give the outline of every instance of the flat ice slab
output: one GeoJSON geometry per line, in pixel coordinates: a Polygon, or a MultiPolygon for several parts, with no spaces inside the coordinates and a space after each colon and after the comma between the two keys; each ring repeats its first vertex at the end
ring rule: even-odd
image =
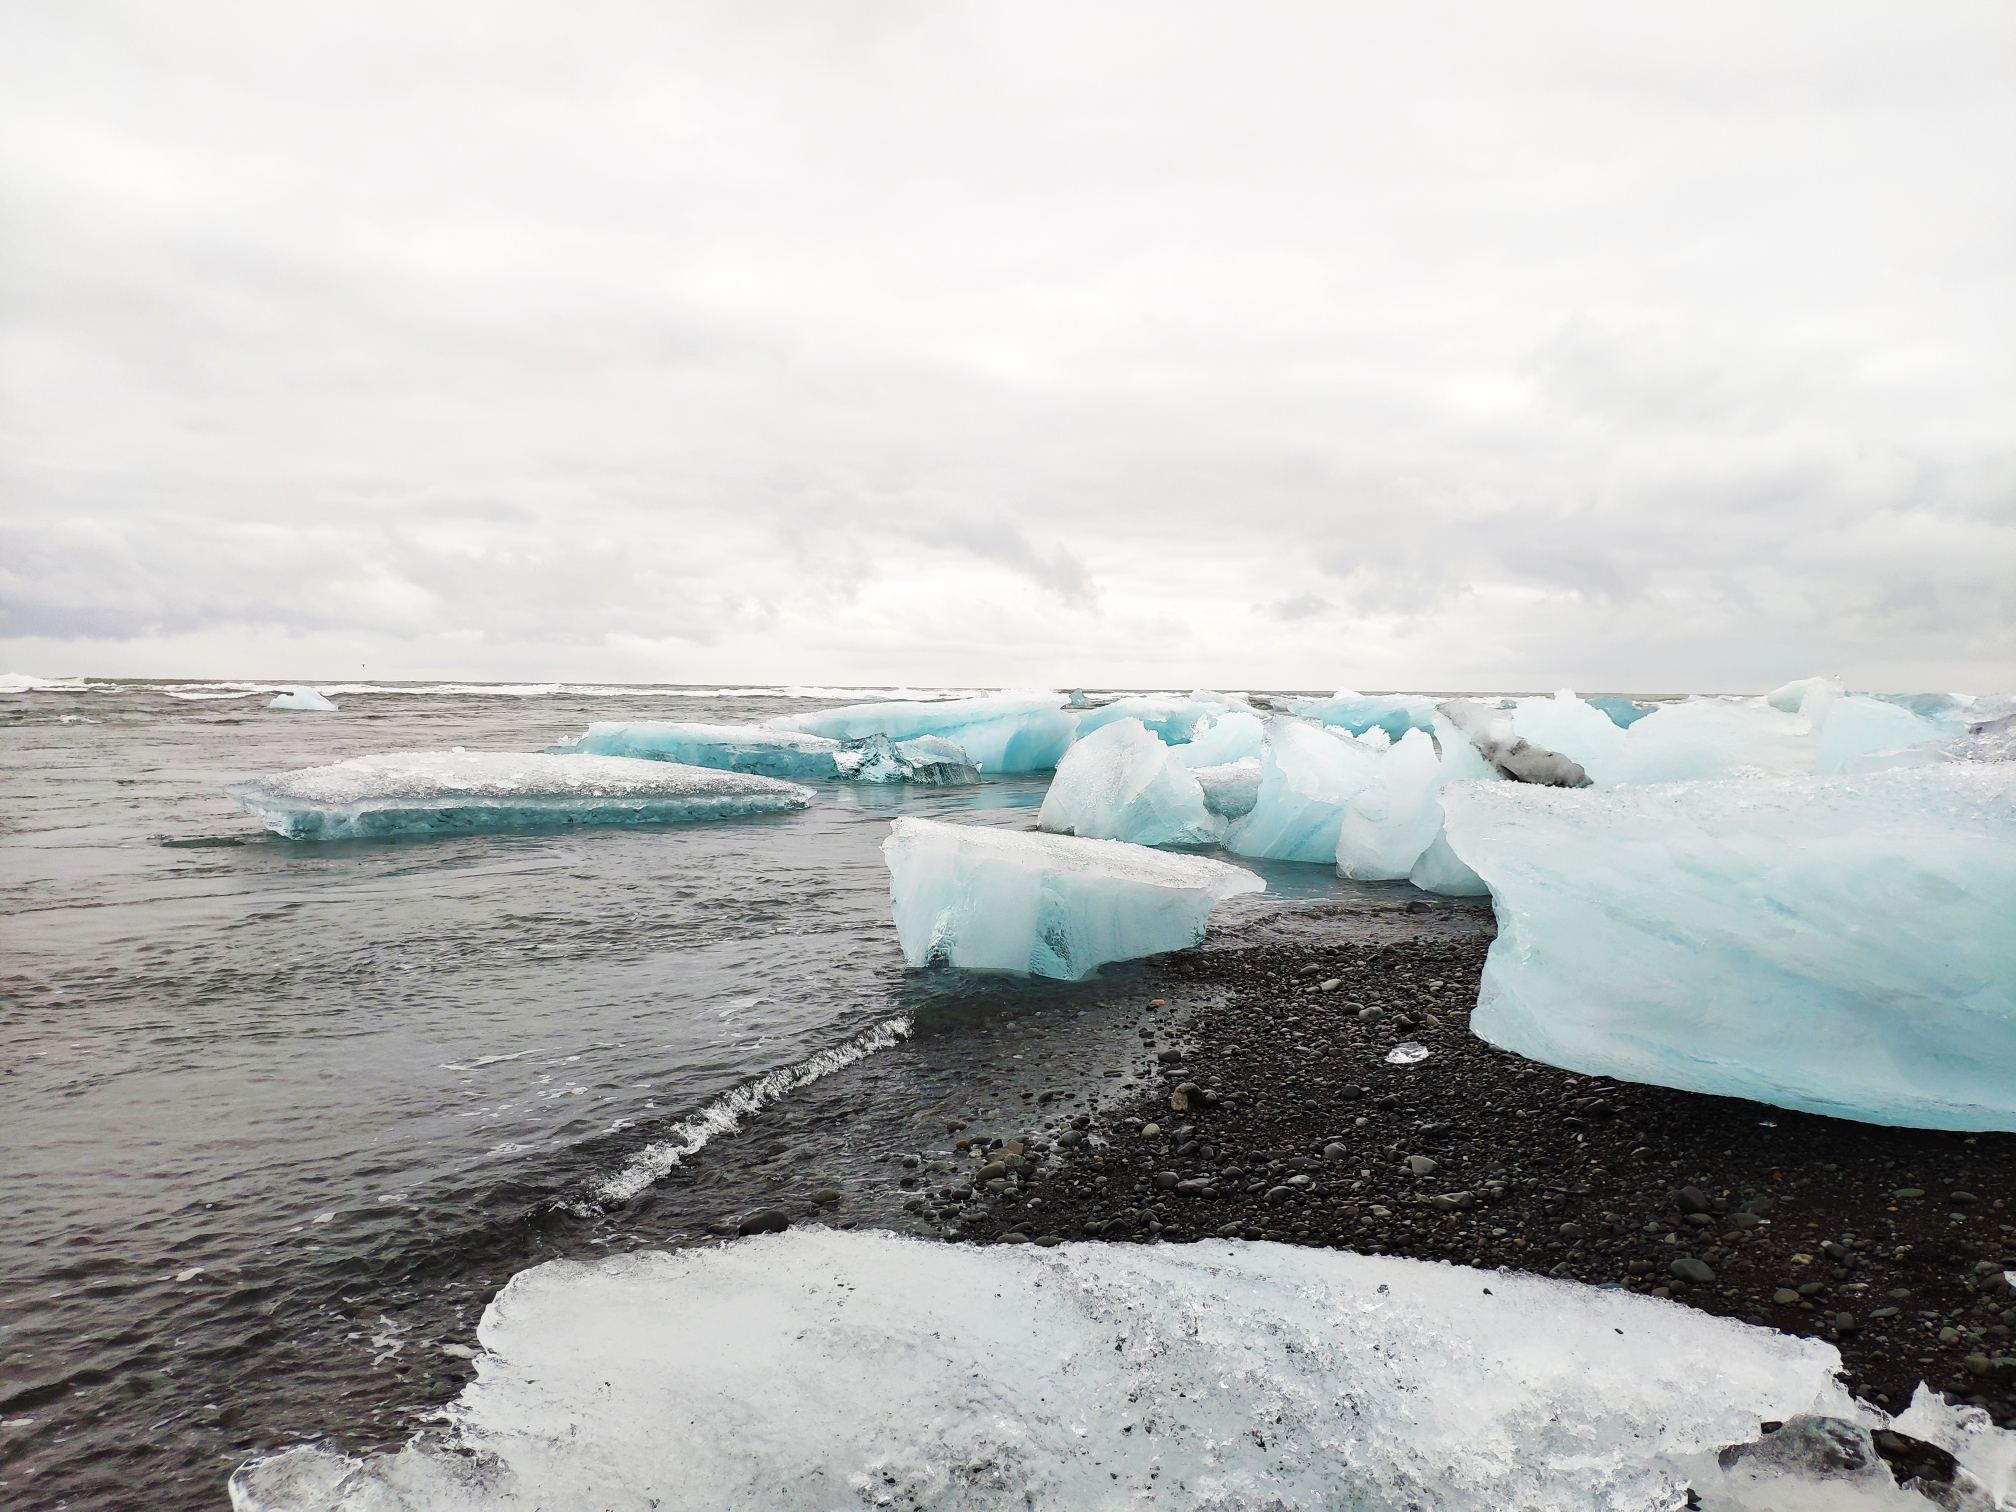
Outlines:
{"type": "Polygon", "coordinates": [[[285,691],[273,698],[267,705],[268,709],[289,711],[334,712],[339,707],[320,692],[308,687],[296,687],[285,691]]]}
{"type": "Polygon", "coordinates": [[[587,754],[663,761],[798,780],[843,779],[876,782],[907,782],[922,785],[952,785],[978,782],[980,776],[956,744],[930,736],[894,742],[879,734],[848,741],[765,726],[647,721],[597,721],[570,745],[553,748],[555,754],[587,754]]]}
{"type": "Polygon", "coordinates": [[[955,742],[980,771],[988,773],[1018,773],[1053,769],[1076,737],[1077,716],[1062,709],[1062,694],[1005,694],[996,696],[928,702],[893,702],[859,705],[773,718],[767,722],[771,728],[799,731],[839,740],[855,740],[878,734],[899,742],[922,736],[937,736],[955,742]]]}
{"type": "Polygon", "coordinates": [[[2016,762],[1946,764],[1831,778],[1770,778],[1568,791],[1505,783],[1456,783],[1442,791],[1448,845],[1489,885],[1498,922],[1471,1027],[1490,1042],[1557,1066],[1877,1123],[1967,1130],[2016,1129],[2016,762]]]}
{"type": "Polygon", "coordinates": [[[291,839],[339,839],[569,825],[653,824],[736,817],[803,808],[813,796],[808,789],[764,777],[613,757],[455,751],[373,755],[237,784],[226,790],[272,830],[291,839]]]}
{"type": "Polygon", "coordinates": [[[887,1234],[797,1230],[710,1248],[634,1254],[593,1265],[558,1260],[517,1274],[484,1312],[476,1379],[450,1409],[447,1434],[360,1463],[306,1447],[244,1466],[230,1482],[236,1512],[335,1512],[339,1508],[578,1508],[827,1512],[834,1508],[1214,1512],[1308,1509],[1589,1512],[1681,1507],[1695,1457],[1757,1438],[1759,1422],[1815,1413],[1868,1421],[1833,1378],[1837,1350],[1652,1298],[1537,1277],[1270,1244],[955,1246],[887,1234]]]}
{"type": "Polygon", "coordinates": [[[1106,962],[1142,957],[1194,946],[1203,939],[1212,907],[1226,897],[1265,890],[1262,879],[1238,867],[1194,856],[1170,854],[1113,840],[1066,837],[904,817],[896,819],[882,849],[891,873],[891,898],[904,959],[914,968],[934,964],[1074,980],[1086,977],[1106,962]]]}

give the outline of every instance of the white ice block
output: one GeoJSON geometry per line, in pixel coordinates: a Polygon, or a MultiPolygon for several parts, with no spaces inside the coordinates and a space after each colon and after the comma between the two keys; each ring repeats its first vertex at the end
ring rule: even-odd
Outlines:
{"type": "Polygon", "coordinates": [[[1039,827],[1046,832],[1090,838],[1117,839],[1150,846],[1210,844],[1223,837],[1227,821],[1207,808],[1204,790],[1190,769],[1174,758],[1176,752],[1134,718],[1123,718],[1081,736],[1059,763],[1042,805],[1039,827]]]}
{"type": "Polygon", "coordinates": [[[1936,722],[1889,701],[1852,693],[1832,701],[1820,726],[1814,770],[1822,776],[1840,771],[1847,759],[1868,753],[1905,748],[1936,741],[1959,730],[1960,724],[1936,722]]]}
{"type": "Polygon", "coordinates": [[[1212,907],[1226,897],[1265,890],[1262,879],[1243,869],[1201,857],[1176,855],[1118,841],[1040,834],[903,817],[895,820],[882,849],[891,873],[891,896],[898,936],[906,961],[915,968],[935,963],[1074,980],[1088,976],[1106,962],[1143,957],[1194,945],[1202,941],[1212,907]]]}
{"type": "Polygon", "coordinates": [[[1382,730],[1390,740],[1400,740],[1409,729],[1429,730],[1435,707],[1434,699],[1414,694],[1365,695],[1343,688],[1330,698],[1291,698],[1276,701],[1276,706],[1295,716],[1343,729],[1354,735],[1363,735],[1374,729],[1382,730]]]}
{"type": "Polygon", "coordinates": [[[1585,766],[1596,786],[1637,785],[1749,775],[1803,775],[1813,773],[1820,740],[1814,721],[1796,712],[1787,713],[1761,698],[1722,698],[1716,697],[1666,704],[1629,726],[1620,749],[1585,766]]]}
{"type": "Polygon", "coordinates": [[[1352,799],[1341,824],[1335,857],[1339,875],[1365,881],[1406,879],[1441,830],[1442,816],[1437,796],[1445,780],[1445,766],[1429,733],[1413,728],[1379,757],[1374,779],[1352,799]]]}
{"type": "Polygon", "coordinates": [[[797,1229],[728,1244],[542,1264],[516,1274],[484,1311],[476,1373],[439,1428],[404,1449],[354,1461],[308,1446],[247,1464],[230,1481],[235,1512],[359,1512],[363,1509],[832,1512],[832,1508],[1204,1512],[1622,1512],[1683,1506],[1695,1457],[1758,1438],[1758,1423],[1818,1414],[1873,1421],[1836,1378],[1836,1348],[1658,1299],[1521,1274],[1274,1244],[956,1246],[879,1232],[797,1229]]]}
{"type": "Polygon", "coordinates": [[[1230,828],[1226,846],[1241,855],[1334,864],[1343,817],[1351,800],[1375,779],[1385,740],[1369,741],[1333,733],[1318,725],[1279,715],[1267,721],[1267,745],[1261,759],[1261,776],[1257,801],[1248,815],[1230,828]]]}
{"type": "Polygon", "coordinates": [[[1077,738],[1081,740],[1098,730],[1124,719],[1134,719],[1165,744],[1175,745],[1189,742],[1200,727],[1227,711],[1224,703],[1192,697],[1126,696],[1094,709],[1085,710],[1077,715],[1077,738]]]}
{"type": "Polygon", "coordinates": [[[333,712],[339,707],[324,695],[312,688],[303,686],[289,689],[274,697],[267,705],[268,709],[292,711],[333,712]]]}
{"type": "Polygon", "coordinates": [[[880,734],[898,743],[922,736],[938,736],[956,743],[982,773],[1019,773],[1053,769],[1075,737],[1078,716],[1063,709],[1061,693],[1013,694],[935,702],[893,702],[859,705],[774,718],[766,722],[772,729],[793,730],[844,741],[880,734]]]}
{"type": "Polygon", "coordinates": [[[1947,763],[1850,777],[1761,778],[1610,789],[1555,790],[1509,783],[1452,785],[1442,792],[1449,846],[1489,885],[1498,922],[1471,1028],[1494,1044],[1573,1070],[1738,1097],[1875,1123],[1954,1129],[2016,1129],[2016,762],[1947,763]]]}
{"type": "Polygon", "coordinates": [[[1210,767],[1227,766],[1249,759],[1257,761],[1265,745],[1265,724],[1257,714],[1245,709],[1227,709],[1219,712],[1210,723],[1195,730],[1190,741],[1174,748],[1177,759],[1194,770],[1210,767]]]}
{"type": "Polygon", "coordinates": [[[980,776],[955,743],[930,736],[894,742],[879,734],[849,741],[756,725],[717,725],[691,722],[603,721],[594,723],[573,743],[552,749],[557,754],[586,754],[655,760],[797,780],[842,779],[875,782],[903,782],[921,785],[952,785],[978,782],[980,776]]]}
{"type": "Polygon", "coordinates": [[[653,824],[737,817],[803,808],[813,796],[806,788],[764,777],[617,757],[453,751],[372,755],[233,785],[227,791],[271,829],[291,839],[342,839],[551,826],[653,824]]]}
{"type": "Polygon", "coordinates": [[[1512,717],[1515,735],[1536,746],[1566,755],[1593,774],[1597,765],[1620,754],[1627,741],[1627,733],[1611,716],[1577,697],[1571,689],[1562,689],[1550,698],[1523,698],[1516,701],[1512,717]]]}

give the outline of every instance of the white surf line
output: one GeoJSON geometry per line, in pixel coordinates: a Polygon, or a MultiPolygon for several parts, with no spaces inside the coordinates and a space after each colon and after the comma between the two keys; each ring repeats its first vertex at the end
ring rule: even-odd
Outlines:
{"type": "Polygon", "coordinates": [[[828,1075],[899,1042],[910,1034],[913,1021],[905,1015],[887,1019],[843,1044],[814,1054],[796,1065],[779,1068],[722,1095],[673,1128],[670,1135],[639,1150],[618,1171],[589,1185],[590,1203],[574,1208],[578,1216],[591,1216],[597,1211],[630,1200],[657,1182],[716,1137],[736,1133],[745,1117],[828,1075]]]}

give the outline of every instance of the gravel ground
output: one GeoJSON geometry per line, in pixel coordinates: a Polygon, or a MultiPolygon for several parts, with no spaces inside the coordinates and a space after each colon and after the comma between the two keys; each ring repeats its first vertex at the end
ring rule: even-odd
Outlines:
{"type": "Polygon", "coordinates": [[[1639,1291],[1838,1344],[1847,1382],[1877,1404],[1901,1409],[1920,1379],[2016,1425],[2016,1299],[2003,1272],[2016,1268],[2016,1136],[1951,1134],[1860,1125],[1734,1100],[1573,1075],[1496,1049],[1467,1032],[1487,940],[1482,936],[1373,945],[1286,944],[1167,957],[1148,992],[1156,1001],[1141,1032],[1159,1057],[1159,1078],[1130,1097],[1075,1117],[1062,1137],[984,1138],[959,1154],[972,1174],[941,1189],[939,1202],[965,1238],[996,1242],[1165,1242],[1237,1236],[1531,1271],[1639,1291]],[[1403,1044],[1427,1051],[1411,1065],[1388,1062],[1403,1044]]]}

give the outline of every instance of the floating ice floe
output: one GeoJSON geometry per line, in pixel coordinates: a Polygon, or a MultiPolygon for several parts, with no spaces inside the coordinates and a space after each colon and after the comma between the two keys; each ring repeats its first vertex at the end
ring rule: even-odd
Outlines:
{"type": "Polygon", "coordinates": [[[1229,896],[1265,890],[1262,879],[1238,867],[1194,856],[1174,855],[1118,841],[1023,832],[900,817],[881,848],[890,871],[894,917],[904,958],[913,968],[936,964],[1075,980],[1086,977],[1106,962],[1138,958],[1193,946],[1202,940],[1213,905],[1229,896]]]}
{"type": "MultiPolygon", "coordinates": [[[[1538,1277],[1271,1244],[952,1246],[883,1233],[796,1230],[721,1246],[541,1265],[515,1275],[483,1313],[476,1378],[448,1410],[448,1427],[361,1462],[305,1446],[245,1464],[230,1480],[235,1512],[344,1512],[357,1508],[514,1509],[586,1507],[698,1512],[749,1506],[793,1512],[879,1506],[965,1512],[1031,1507],[1106,1512],[1149,1505],[1170,1512],[1414,1512],[1619,1512],[1683,1507],[1690,1484],[1733,1495],[1745,1482],[1722,1476],[1717,1451],[1757,1440],[1759,1421],[1839,1420],[1850,1431],[1883,1421],[1839,1384],[1835,1348],[1643,1296],[1538,1277]]],[[[1777,1491],[1831,1490],[1833,1512],[1899,1505],[1795,1466],[1774,1477],[1777,1491]]],[[[1966,1470],[2002,1452],[2009,1433],[1957,1434],[1953,1409],[1928,1410],[1926,1431],[1959,1436],[1966,1470]]]]}
{"type": "Polygon", "coordinates": [[[803,808],[813,795],[805,788],[759,776],[613,757],[452,751],[372,755],[237,784],[226,790],[269,828],[291,839],[341,839],[545,826],[653,824],[738,817],[803,808]]]}
{"type": "Polygon", "coordinates": [[[1078,716],[1061,708],[1062,694],[1003,694],[1003,695],[929,702],[892,702],[860,705],[773,718],[766,723],[773,729],[794,730],[848,742],[879,734],[897,743],[921,736],[938,736],[957,744],[972,763],[983,773],[1019,773],[1053,769],[1075,737],[1078,716]]]}
{"type": "Polygon", "coordinates": [[[1058,764],[1042,805],[1038,826],[1046,832],[1090,838],[1115,839],[1148,846],[1209,844],[1223,837],[1227,820],[1210,810],[1198,777],[1175,757],[1175,751],[1146,729],[1139,719],[1128,717],[1107,724],[1080,738],[1058,764]]]}
{"type": "Polygon", "coordinates": [[[326,712],[337,710],[337,705],[315,689],[303,686],[288,689],[272,699],[266,707],[277,710],[326,712]]]}
{"type": "Polygon", "coordinates": [[[1971,1130],[2016,1129],[2016,762],[1946,763],[1849,777],[1766,778],[1568,792],[1508,783],[1456,783],[1442,792],[1448,846],[1489,885],[1498,922],[1471,1027],[1491,1043],[1567,1068],[1885,1124],[1971,1130]]]}
{"type": "Polygon", "coordinates": [[[842,779],[869,782],[900,782],[921,785],[957,785],[977,782],[980,774],[954,742],[930,735],[897,742],[879,734],[846,741],[789,730],[753,725],[731,726],[689,722],[603,721],[592,724],[574,743],[552,748],[554,754],[586,754],[647,759],[796,780],[842,779]]]}
{"type": "Polygon", "coordinates": [[[1382,730],[1390,740],[1399,741],[1409,729],[1430,729],[1436,701],[1418,694],[1363,695],[1344,688],[1329,698],[1290,698],[1277,700],[1277,706],[1296,716],[1343,729],[1354,735],[1363,735],[1374,729],[1382,730]]]}

